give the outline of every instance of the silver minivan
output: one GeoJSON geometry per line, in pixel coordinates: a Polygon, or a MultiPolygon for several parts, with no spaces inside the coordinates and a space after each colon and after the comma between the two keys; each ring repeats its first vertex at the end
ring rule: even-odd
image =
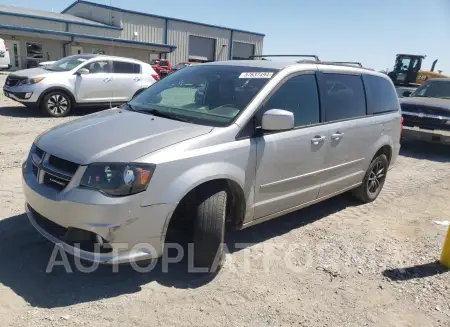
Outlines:
{"type": "Polygon", "coordinates": [[[26,210],[32,225],[49,240],[59,244],[68,252],[87,260],[109,263],[155,258],[162,255],[169,230],[183,231],[192,237],[194,264],[211,270],[221,264],[225,231],[229,228],[242,229],[305,207],[347,191],[363,202],[373,202],[381,191],[389,169],[394,163],[400,150],[401,114],[395,89],[388,76],[367,69],[317,62],[290,63],[264,60],[247,60],[210,63],[188,67],[166,77],[121,107],[90,115],[56,127],[38,136],[23,167],[23,186],[26,199],[26,210]]]}

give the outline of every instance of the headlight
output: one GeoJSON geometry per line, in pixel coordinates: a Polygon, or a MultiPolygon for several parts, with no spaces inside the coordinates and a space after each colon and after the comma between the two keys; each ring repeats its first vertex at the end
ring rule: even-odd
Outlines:
{"type": "Polygon", "coordinates": [[[35,78],[31,78],[24,80],[19,83],[19,85],[30,85],[35,84],[40,82],[45,78],[43,77],[39,77],[35,78]]]}
{"type": "Polygon", "coordinates": [[[81,185],[90,188],[96,189],[108,195],[115,196],[124,196],[138,193],[146,190],[155,169],[155,165],[147,164],[140,164],[100,163],[96,163],[88,166],[81,180],[81,185]]]}

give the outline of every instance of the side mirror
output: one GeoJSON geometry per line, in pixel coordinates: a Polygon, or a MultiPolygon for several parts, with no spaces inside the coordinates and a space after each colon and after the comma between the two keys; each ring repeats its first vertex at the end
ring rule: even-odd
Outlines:
{"type": "Polygon", "coordinates": [[[80,68],[77,72],[78,75],[85,75],[90,73],[90,71],[86,68],[80,68]]]}
{"type": "Polygon", "coordinates": [[[269,131],[278,131],[289,130],[294,128],[294,114],[289,111],[278,109],[272,109],[267,111],[263,114],[262,121],[262,130],[269,131]]]}
{"type": "Polygon", "coordinates": [[[402,95],[405,97],[409,97],[412,93],[411,91],[404,91],[402,95]]]}

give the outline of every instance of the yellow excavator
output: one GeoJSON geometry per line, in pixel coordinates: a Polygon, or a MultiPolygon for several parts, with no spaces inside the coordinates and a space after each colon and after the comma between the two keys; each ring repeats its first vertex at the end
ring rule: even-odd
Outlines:
{"type": "Polygon", "coordinates": [[[449,78],[449,76],[444,75],[439,72],[434,72],[435,67],[438,59],[435,60],[432,65],[430,71],[421,70],[422,61],[427,57],[423,55],[401,54],[397,54],[394,68],[388,75],[396,86],[407,86],[416,87],[424,83],[426,80],[434,78],[449,78]]]}

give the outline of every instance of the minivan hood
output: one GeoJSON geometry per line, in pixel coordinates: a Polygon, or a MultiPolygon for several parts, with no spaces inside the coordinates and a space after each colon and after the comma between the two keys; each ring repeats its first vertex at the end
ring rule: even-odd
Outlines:
{"type": "Polygon", "coordinates": [[[83,165],[95,162],[131,162],[147,154],[188,139],[209,133],[213,127],[192,124],[116,108],[103,111],[99,113],[86,116],[77,120],[59,125],[40,135],[35,142],[37,146],[46,152],[58,157],[83,165]]]}
{"type": "Polygon", "coordinates": [[[16,76],[32,78],[34,77],[43,76],[55,73],[59,73],[58,72],[52,71],[37,67],[38,68],[33,68],[16,71],[11,74],[12,75],[16,76]]]}

